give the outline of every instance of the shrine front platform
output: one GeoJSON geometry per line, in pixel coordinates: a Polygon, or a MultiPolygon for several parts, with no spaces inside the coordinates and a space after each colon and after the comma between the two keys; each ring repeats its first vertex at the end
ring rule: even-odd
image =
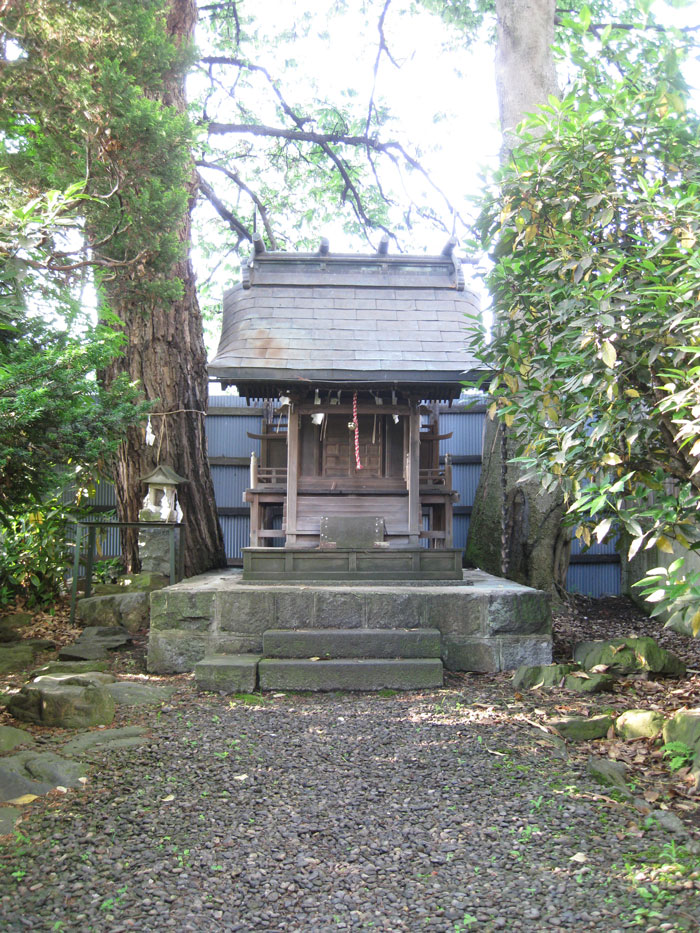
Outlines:
{"type": "Polygon", "coordinates": [[[191,671],[202,658],[220,655],[263,654],[263,634],[270,630],[349,630],[408,629],[437,629],[440,633],[442,662],[448,670],[486,672],[515,669],[522,664],[547,664],[551,662],[551,614],[547,594],[476,570],[464,570],[460,580],[380,580],[354,582],[311,580],[302,583],[245,581],[239,569],[206,573],[152,593],[147,669],[155,674],[191,671]]]}

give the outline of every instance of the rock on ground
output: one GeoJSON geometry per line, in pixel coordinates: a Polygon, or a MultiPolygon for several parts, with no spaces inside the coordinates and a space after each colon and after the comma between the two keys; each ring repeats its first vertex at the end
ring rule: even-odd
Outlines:
{"type": "Polygon", "coordinates": [[[9,712],[18,720],[49,726],[68,728],[83,728],[91,726],[110,724],[114,718],[115,704],[106,687],[89,684],[85,686],[48,683],[42,684],[29,683],[24,685],[19,692],[12,696],[8,705],[9,712]]]}

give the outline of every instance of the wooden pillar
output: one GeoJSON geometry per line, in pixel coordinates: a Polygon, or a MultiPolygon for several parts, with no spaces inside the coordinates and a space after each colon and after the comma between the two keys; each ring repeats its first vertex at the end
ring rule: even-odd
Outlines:
{"type": "MultiPolygon", "coordinates": [[[[444,547],[449,548],[453,547],[453,501],[451,496],[446,496],[445,501],[445,534],[444,547]]],[[[452,466],[451,455],[447,454],[445,458],[445,488],[447,492],[452,492],[452,466]]]]}
{"type": "Polygon", "coordinates": [[[409,546],[417,547],[419,543],[420,525],[421,525],[419,485],[420,431],[420,417],[417,404],[412,402],[409,417],[409,435],[407,473],[408,501],[408,528],[409,546]]]}
{"type": "Polygon", "coordinates": [[[288,419],[287,473],[286,524],[286,545],[296,545],[297,509],[297,496],[299,457],[299,415],[294,404],[290,404],[288,419]]]}

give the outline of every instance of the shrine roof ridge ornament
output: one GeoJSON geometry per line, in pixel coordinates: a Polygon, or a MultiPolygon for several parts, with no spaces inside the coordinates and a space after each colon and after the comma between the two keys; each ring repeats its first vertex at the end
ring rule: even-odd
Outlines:
{"type": "Polygon", "coordinates": [[[460,260],[454,255],[456,240],[450,237],[440,255],[388,254],[389,238],[385,234],[374,254],[331,253],[328,239],[323,237],[317,252],[302,252],[266,251],[261,235],[257,232],[253,236],[253,254],[242,267],[242,287],[248,289],[255,285],[347,285],[392,288],[421,287],[429,283],[432,287],[445,287],[463,291],[466,285],[460,260]]]}

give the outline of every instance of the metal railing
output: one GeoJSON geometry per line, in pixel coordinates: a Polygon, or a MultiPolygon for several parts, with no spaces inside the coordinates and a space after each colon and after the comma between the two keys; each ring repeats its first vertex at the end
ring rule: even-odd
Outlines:
{"type": "Polygon", "coordinates": [[[91,595],[97,529],[103,527],[119,527],[153,528],[169,531],[169,558],[170,584],[172,585],[184,577],[185,523],[155,522],[144,521],[132,522],[106,520],[80,521],[75,523],[75,548],[71,591],[70,624],[74,625],[75,619],[82,544],[84,535],[83,530],[88,528],[85,579],[85,598],[91,595]],[[179,556],[177,561],[175,533],[176,529],[181,529],[179,556]]]}

